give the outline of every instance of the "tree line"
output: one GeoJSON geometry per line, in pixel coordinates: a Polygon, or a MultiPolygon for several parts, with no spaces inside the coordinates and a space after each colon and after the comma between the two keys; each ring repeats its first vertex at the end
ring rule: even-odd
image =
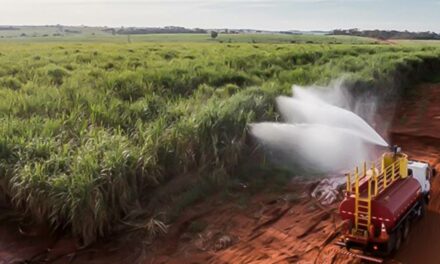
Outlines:
{"type": "Polygon", "coordinates": [[[433,32],[428,31],[424,32],[411,32],[407,31],[387,30],[370,30],[348,29],[336,29],[330,34],[337,35],[346,35],[366,37],[375,38],[384,40],[391,39],[408,39],[431,40],[440,40],[440,34],[433,32]]]}
{"type": "Polygon", "coordinates": [[[194,29],[190,29],[182,27],[168,26],[170,27],[162,27],[164,28],[154,27],[139,28],[133,27],[128,28],[112,29],[107,29],[103,30],[103,31],[115,33],[120,34],[159,34],[186,33],[207,33],[207,31],[203,29],[196,28],[194,29]]]}

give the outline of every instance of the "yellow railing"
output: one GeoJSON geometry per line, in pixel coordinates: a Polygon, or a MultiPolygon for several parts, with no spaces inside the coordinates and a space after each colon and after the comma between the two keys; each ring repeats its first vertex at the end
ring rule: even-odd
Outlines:
{"type": "Polygon", "coordinates": [[[350,194],[358,192],[357,191],[356,185],[360,185],[371,178],[373,181],[372,185],[373,189],[373,196],[377,196],[399,178],[403,178],[407,177],[407,158],[405,154],[398,154],[399,156],[393,160],[389,160],[389,153],[385,153],[379,161],[372,162],[371,166],[367,171],[367,164],[365,161],[362,166],[362,170],[359,170],[359,167],[356,167],[354,171],[346,174],[347,180],[346,188],[346,192],[350,194]]]}
{"type": "Polygon", "coordinates": [[[355,167],[355,169],[351,172],[346,173],[347,180],[346,189],[347,193],[351,193],[354,192],[355,184],[356,180],[361,182],[365,181],[367,176],[372,176],[380,174],[377,168],[381,166],[382,160],[383,159],[380,159],[376,161],[371,163],[371,167],[367,170],[367,164],[365,161],[362,165],[362,169],[360,173],[359,167],[355,167]]]}

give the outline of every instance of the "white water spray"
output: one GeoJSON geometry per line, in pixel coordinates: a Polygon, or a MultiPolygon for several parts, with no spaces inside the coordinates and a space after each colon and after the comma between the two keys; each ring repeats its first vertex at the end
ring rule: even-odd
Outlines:
{"type": "MultiPolygon", "coordinates": [[[[288,157],[293,166],[297,166],[308,171],[319,172],[332,172],[350,169],[365,160],[370,160],[374,159],[371,149],[374,145],[384,147],[389,146],[387,142],[364,120],[353,112],[338,106],[348,107],[350,103],[344,90],[339,85],[324,92],[315,87],[310,87],[306,89],[296,86],[294,88],[294,97],[277,97],[277,104],[279,111],[288,124],[276,123],[260,123],[251,125],[251,133],[265,146],[288,157]]],[[[355,103],[354,108],[359,109],[355,103]]]]}
{"type": "Polygon", "coordinates": [[[321,124],[333,127],[345,128],[363,137],[363,139],[377,145],[384,146],[388,145],[386,141],[365,121],[357,115],[350,111],[317,100],[313,102],[311,101],[303,100],[281,96],[277,98],[277,105],[282,116],[288,123],[297,124],[321,124]]]}

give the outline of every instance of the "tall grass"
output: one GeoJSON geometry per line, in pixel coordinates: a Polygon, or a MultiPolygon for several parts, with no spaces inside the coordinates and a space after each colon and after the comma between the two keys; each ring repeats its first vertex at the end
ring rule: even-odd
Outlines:
{"type": "Polygon", "coordinates": [[[317,45],[185,44],[72,44],[0,44],[0,151],[0,188],[14,207],[37,221],[46,221],[55,229],[67,230],[87,244],[109,233],[124,217],[141,208],[157,188],[180,175],[194,172],[215,181],[233,176],[247,150],[246,140],[248,123],[256,121],[276,119],[273,102],[276,95],[290,92],[291,84],[325,83],[346,73],[352,80],[374,85],[379,81],[387,81],[395,71],[415,68],[427,60],[440,57],[439,48],[366,45],[317,45]]]}

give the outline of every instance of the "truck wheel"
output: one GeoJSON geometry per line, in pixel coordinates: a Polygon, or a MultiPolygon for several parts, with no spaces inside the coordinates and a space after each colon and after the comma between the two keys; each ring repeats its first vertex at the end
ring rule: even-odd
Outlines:
{"type": "Polygon", "coordinates": [[[403,232],[399,229],[395,231],[396,233],[396,235],[394,249],[395,252],[399,250],[402,244],[402,234],[403,232]]]}
{"type": "Polygon", "coordinates": [[[403,240],[406,240],[409,234],[410,230],[410,221],[408,220],[406,220],[403,226],[403,240]]]}
{"type": "Polygon", "coordinates": [[[392,232],[394,233],[391,233],[388,241],[386,247],[386,251],[384,251],[384,254],[387,256],[391,254],[394,250],[395,248],[396,236],[396,232],[392,232]]]}
{"type": "Polygon", "coordinates": [[[425,195],[424,201],[426,205],[428,205],[430,201],[430,194],[429,193],[425,195]]]}
{"type": "Polygon", "coordinates": [[[419,212],[419,217],[420,219],[424,217],[426,212],[426,206],[423,200],[420,205],[419,212]]]}
{"type": "Polygon", "coordinates": [[[424,217],[425,213],[425,205],[424,198],[421,202],[420,200],[419,203],[417,207],[415,208],[414,213],[414,220],[418,221],[422,219],[424,217]]]}

